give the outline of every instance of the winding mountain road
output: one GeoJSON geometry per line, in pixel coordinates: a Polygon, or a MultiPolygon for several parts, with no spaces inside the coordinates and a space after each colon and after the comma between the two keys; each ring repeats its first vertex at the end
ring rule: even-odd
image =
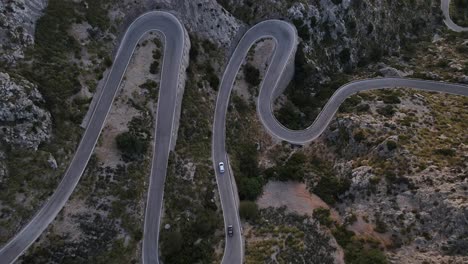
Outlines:
{"type": "Polygon", "coordinates": [[[448,28],[456,32],[463,32],[468,31],[468,27],[462,27],[454,23],[450,16],[450,6],[451,0],[441,0],[441,7],[444,17],[445,17],[444,22],[448,28]]]}
{"type": "Polygon", "coordinates": [[[296,144],[304,144],[314,140],[324,132],[342,103],[350,96],[361,91],[389,88],[403,87],[426,91],[447,93],[457,95],[468,96],[468,86],[441,82],[400,78],[381,78],[361,80],[349,83],[341,87],[333,94],[311,126],[303,130],[291,130],[285,127],[275,118],[272,106],[275,98],[283,92],[293,75],[294,57],[298,41],[295,27],[287,22],[278,20],[267,20],[259,23],[248,30],[238,44],[226,68],[220,84],[213,124],[212,158],[216,176],[223,212],[225,227],[232,225],[234,230],[234,237],[225,236],[225,249],[222,264],[243,264],[244,246],[238,210],[238,195],[233,185],[234,178],[231,174],[226,146],[226,116],[230,95],[238,72],[252,45],[262,39],[268,38],[274,40],[275,48],[266,73],[260,87],[260,91],[257,101],[257,112],[261,122],[271,136],[296,144]],[[224,162],[227,168],[224,173],[219,173],[218,162],[224,162]]]}
{"type": "Polygon", "coordinates": [[[164,184],[169,152],[172,146],[173,127],[179,116],[176,116],[178,100],[181,95],[179,84],[180,74],[186,72],[182,65],[182,60],[190,45],[184,28],[177,18],[168,12],[154,11],[143,14],[137,18],[128,28],[121,42],[108,77],[90,120],[72,160],[62,180],[55,191],[46,203],[28,224],[11,240],[0,250],[0,264],[9,264],[16,260],[41,234],[55,218],[71,195],[84,171],[98,139],[104,123],[134,50],[138,42],[147,32],[154,31],[159,32],[164,38],[164,51],[159,96],[158,107],[156,118],[156,128],[152,165],[144,225],[143,246],[143,263],[159,263],[158,250],[159,226],[160,222],[164,184]]]}
{"type": "MultiPolygon", "coordinates": [[[[166,172],[169,150],[174,147],[173,137],[178,123],[181,92],[184,83],[182,75],[186,66],[183,62],[190,45],[183,25],[170,13],[158,11],[144,13],[130,25],[123,37],[110,72],[76,152],[61,182],[51,197],[28,224],[0,250],[0,264],[8,264],[14,262],[41,234],[55,218],[71,195],[85,169],[99,136],[130,59],[138,42],[144,34],[150,31],[158,31],[164,38],[165,42],[159,96],[158,107],[156,116],[155,141],[153,147],[153,156],[145,218],[142,255],[143,264],[159,263],[158,247],[159,230],[166,172]]],[[[248,30],[238,44],[228,64],[221,81],[217,99],[213,127],[212,156],[223,212],[225,226],[232,225],[235,233],[231,238],[227,234],[222,264],[241,264],[244,258],[242,233],[238,211],[238,200],[229,166],[229,161],[225,144],[226,115],[230,96],[236,76],[251,46],[261,39],[269,38],[275,40],[275,49],[261,85],[257,105],[257,112],[263,125],[272,136],[294,143],[301,144],[314,140],[325,130],[343,101],[348,97],[360,91],[375,89],[403,87],[468,96],[468,87],[462,85],[431,81],[395,78],[382,78],[357,81],[344,85],[334,93],[312,125],[306,129],[297,131],[287,129],[275,119],[272,109],[272,102],[282,92],[293,75],[293,62],[298,40],[295,27],[287,22],[276,20],[269,20],[260,23],[248,30]],[[225,162],[227,170],[224,174],[219,174],[218,165],[221,160],[225,162]]],[[[468,28],[459,27],[450,19],[449,12],[450,0],[442,0],[441,5],[447,26],[454,31],[468,31],[468,28]]]]}

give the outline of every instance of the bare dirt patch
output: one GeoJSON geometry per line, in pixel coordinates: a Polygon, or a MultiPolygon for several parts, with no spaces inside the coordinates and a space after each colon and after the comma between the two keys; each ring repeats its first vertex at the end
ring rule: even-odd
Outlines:
{"type": "Polygon", "coordinates": [[[332,218],[336,221],[341,222],[341,218],[338,213],[316,195],[310,193],[307,189],[306,184],[291,181],[285,182],[270,181],[270,182],[266,184],[262,195],[257,201],[258,206],[261,208],[265,208],[272,207],[277,208],[285,206],[288,212],[293,212],[302,215],[307,215],[312,216],[314,209],[321,208],[331,209],[330,210],[332,218]]]}
{"type": "Polygon", "coordinates": [[[160,77],[159,74],[150,74],[149,71],[150,66],[153,61],[153,57],[149,56],[156,47],[155,43],[152,41],[156,35],[154,34],[148,34],[140,41],[140,45],[136,49],[123,79],[116,98],[108,115],[103,129],[99,143],[95,151],[97,156],[100,161],[105,161],[107,166],[115,167],[122,162],[120,154],[115,143],[115,137],[119,134],[126,131],[128,123],[135,117],[139,115],[139,110],[132,106],[132,102],[139,104],[144,103],[147,96],[148,98],[147,90],[138,87],[149,79],[155,80],[159,81],[160,77]]]}
{"type": "Polygon", "coordinates": [[[390,235],[386,233],[382,234],[375,231],[373,230],[375,229],[374,225],[365,221],[361,215],[360,214],[357,218],[356,222],[346,228],[356,233],[359,237],[366,238],[370,238],[379,242],[386,247],[391,245],[392,243],[391,237],[390,235]]]}

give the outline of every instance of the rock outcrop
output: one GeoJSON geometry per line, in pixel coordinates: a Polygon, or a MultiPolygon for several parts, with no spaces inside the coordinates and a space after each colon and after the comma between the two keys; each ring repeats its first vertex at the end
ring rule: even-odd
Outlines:
{"type": "Polygon", "coordinates": [[[11,78],[9,74],[0,72],[0,140],[6,143],[21,147],[37,149],[39,144],[49,139],[52,126],[51,117],[50,113],[39,106],[44,101],[36,86],[28,81],[18,76],[11,78]]]}
{"type": "MultiPolygon", "coordinates": [[[[330,73],[348,72],[357,67],[366,65],[371,62],[378,62],[382,56],[400,54],[402,46],[423,36],[431,35],[437,27],[442,25],[436,21],[440,14],[434,11],[440,2],[416,0],[411,2],[385,1],[381,0],[371,1],[329,0],[305,1],[268,1],[268,5],[263,1],[219,0],[221,4],[236,17],[243,21],[252,25],[262,20],[280,18],[288,20],[295,24],[302,42],[300,46],[304,52],[306,60],[311,71],[310,80],[316,83],[322,83],[330,80],[330,73]]],[[[313,87],[310,92],[315,92],[313,87]]]]}
{"type": "Polygon", "coordinates": [[[36,20],[39,18],[47,4],[47,0],[17,0],[13,1],[0,1],[0,61],[5,62],[8,64],[14,63],[18,60],[24,58],[24,52],[26,47],[34,43],[34,33],[36,20]]]}

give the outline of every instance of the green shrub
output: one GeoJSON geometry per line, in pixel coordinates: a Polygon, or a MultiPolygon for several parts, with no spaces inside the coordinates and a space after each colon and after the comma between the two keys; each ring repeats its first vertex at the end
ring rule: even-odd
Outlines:
{"type": "Polygon", "coordinates": [[[147,150],[148,146],[148,142],[140,137],[130,132],[126,132],[119,134],[116,138],[117,147],[121,152],[124,159],[129,160],[136,160],[141,159],[147,150]]]}
{"type": "Polygon", "coordinates": [[[149,80],[149,79],[144,83],[142,84],[138,87],[148,90],[150,92],[155,92],[158,87],[158,83],[156,81],[152,80],[149,80]]]}
{"type": "Polygon", "coordinates": [[[330,212],[330,210],[325,208],[319,207],[321,208],[314,209],[313,213],[313,217],[317,219],[319,222],[321,224],[328,227],[331,227],[334,221],[333,220],[331,217],[330,212]]]}
{"type": "Polygon", "coordinates": [[[245,78],[247,82],[248,83],[253,86],[258,86],[260,83],[261,82],[260,77],[260,73],[258,69],[249,63],[247,63],[244,67],[244,71],[245,78]]]}
{"type": "Polygon", "coordinates": [[[382,251],[377,248],[369,247],[369,245],[366,245],[363,241],[356,238],[354,232],[347,230],[345,226],[339,224],[332,232],[336,240],[340,246],[344,249],[345,257],[345,262],[348,264],[387,264],[388,262],[385,255],[382,251]]]}
{"type": "Polygon", "coordinates": [[[258,217],[259,216],[258,207],[256,203],[252,201],[241,201],[239,207],[239,211],[240,217],[246,220],[251,221],[255,221],[258,217]]]}
{"type": "Polygon", "coordinates": [[[278,169],[278,176],[279,180],[285,181],[290,180],[297,181],[301,181],[304,179],[304,175],[305,165],[307,159],[304,153],[300,152],[296,152],[281,166],[278,169]]]}
{"type": "Polygon", "coordinates": [[[83,8],[83,11],[85,11],[85,15],[86,19],[90,25],[94,27],[98,27],[99,29],[104,31],[105,30],[110,27],[110,21],[108,15],[108,11],[109,9],[107,8],[104,0],[95,0],[93,1],[88,1],[86,2],[88,6],[87,8],[83,8]]]}
{"type": "Polygon", "coordinates": [[[387,148],[390,152],[391,151],[397,148],[398,146],[396,142],[392,140],[388,140],[386,143],[387,148]]]}
{"type": "Polygon", "coordinates": [[[218,91],[220,81],[213,67],[207,62],[205,65],[205,69],[206,77],[210,85],[213,90],[218,91]]]}
{"type": "Polygon", "coordinates": [[[341,104],[340,109],[339,107],[340,112],[352,112],[355,107],[361,103],[362,99],[357,95],[353,95],[348,98],[341,104]]]}
{"type": "Polygon", "coordinates": [[[359,104],[356,108],[357,112],[367,112],[371,109],[370,108],[369,104],[359,104]]]}
{"type": "MultiPolygon", "coordinates": [[[[345,64],[349,62],[350,58],[350,50],[347,48],[346,48],[342,50],[339,55],[340,61],[343,64],[345,64]]],[[[340,2],[342,1],[340,0],[339,0],[340,2]]]]}
{"type": "Polygon", "coordinates": [[[77,16],[74,9],[74,4],[68,1],[56,0],[51,0],[44,15],[37,21],[35,36],[35,44],[32,53],[34,60],[33,67],[31,67],[25,75],[37,83],[41,92],[48,103],[48,107],[52,112],[63,111],[63,103],[66,99],[80,90],[80,84],[78,80],[78,66],[70,60],[70,55],[79,51],[79,46],[75,39],[67,33],[73,22],[73,18],[77,16]],[[60,106],[60,110],[54,108],[60,106]]]}
{"type": "Polygon", "coordinates": [[[391,105],[386,105],[383,107],[377,108],[377,112],[382,115],[386,117],[390,117],[394,115],[396,111],[394,107],[391,105]]]}
{"type": "Polygon", "coordinates": [[[358,130],[353,136],[354,140],[357,142],[362,142],[366,139],[366,135],[363,130],[358,130]]]}
{"type": "Polygon", "coordinates": [[[261,178],[257,177],[248,177],[242,176],[240,177],[236,176],[236,181],[238,182],[239,190],[239,195],[240,199],[251,200],[255,200],[262,192],[263,185],[263,181],[261,178]]]}
{"type": "Polygon", "coordinates": [[[163,255],[177,255],[177,253],[179,253],[182,248],[183,242],[183,238],[181,233],[177,231],[169,231],[165,232],[161,232],[161,239],[162,243],[161,244],[162,250],[166,253],[163,255]]]}
{"type": "Polygon", "coordinates": [[[454,0],[451,2],[450,13],[451,17],[455,23],[461,26],[468,26],[468,0],[454,0]]]}
{"type": "Polygon", "coordinates": [[[330,174],[324,174],[320,179],[317,185],[313,189],[313,193],[317,194],[318,196],[328,204],[331,205],[335,204],[341,194],[344,194],[349,188],[351,182],[347,179],[342,179],[338,178],[334,175],[330,174]]]}
{"type": "Polygon", "coordinates": [[[155,60],[151,63],[149,72],[152,74],[156,74],[158,72],[159,68],[159,61],[157,60],[155,60]]]}
{"type": "Polygon", "coordinates": [[[434,150],[434,153],[438,155],[447,156],[455,156],[456,152],[454,149],[445,148],[442,148],[434,150]]]}
{"type": "Polygon", "coordinates": [[[385,104],[397,104],[401,103],[401,101],[397,95],[393,94],[388,94],[390,95],[384,95],[382,99],[385,104]]]}
{"type": "Polygon", "coordinates": [[[378,217],[375,221],[375,223],[376,225],[374,230],[379,233],[383,233],[387,232],[387,225],[379,218],[378,217]]]}

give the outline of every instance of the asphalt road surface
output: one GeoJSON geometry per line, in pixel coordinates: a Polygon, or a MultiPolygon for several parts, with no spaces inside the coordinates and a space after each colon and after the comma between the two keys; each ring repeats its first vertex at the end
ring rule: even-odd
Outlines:
{"type": "Polygon", "coordinates": [[[226,137],[226,115],[231,91],[237,74],[251,46],[256,42],[265,38],[272,38],[275,42],[275,49],[264,78],[260,86],[260,91],[257,101],[257,113],[263,125],[271,136],[296,144],[304,144],[317,138],[327,127],[343,101],[350,96],[358,92],[376,89],[404,87],[427,91],[441,92],[451,94],[468,96],[468,86],[432,81],[398,78],[380,78],[363,80],[349,83],[341,87],[334,93],[312,125],[304,130],[290,130],[278,122],[273,113],[272,102],[282,92],[292,76],[289,70],[288,64],[292,65],[297,43],[297,33],[293,25],[279,20],[270,20],[259,23],[246,32],[236,48],[228,64],[221,81],[216,105],[213,128],[213,137],[212,156],[224,217],[225,227],[232,224],[235,232],[233,237],[226,236],[225,250],[222,263],[229,264],[239,264],[243,262],[243,252],[244,248],[238,211],[237,193],[233,191],[233,178],[229,169],[229,162],[225,145],[226,137]],[[225,162],[227,170],[223,174],[219,172],[218,162],[225,162]]]}
{"type": "MultiPolygon", "coordinates": [[[[160,98],[165,99],[159,101],[156,122],[156,135],[144,227],[143,250],[143,263],[159,263],[158,248],[159,230],[165,178],[169,151],[172,143],[173,122],[177,120],[176,111],[178,95],[177,90],[180,72],[184,71],[181,63],[184,48],[188,45],[184,36],[184,28],[174,16],[165,12],[154,11],[142,15],[130,25],[121,43],[109,75],[81,141],[67,171],[56,190],[43,207],[25,227],[0,250],[0,264],[12,263],[33,243],[54,219],[65,204],[76,186],[92,153],[124,73],[138,41],[147,31],[158,31],[165,37],[165,47],[161,78],[160,98]]],[[[227,264],[243,263],[243,243],[237,201],[237,193],[234,189],[225,144],[225,121],[230,94],[238,71],[251,46],[260,39],[269,38],[275,40],[275,50],[263,81],[257,104],[257,111],[262,123],[271,135],[290,142],[301,144],[314,140],[325,130],[342,102],[351,95],[360,91],[375,89],[403,87],[468,96],[468,87],[462,85],[412,79],[384,78],[364,80],[346,84],[335,92],[312,125],[305,130],[295,131],[287,129],[278,122],[272,113],[272,101],[281,93],[292,76],[291,68],[297,44],[297,31],[291,24],[278,20],[269,20],[260,23],[248,30],[239,43],[231,58],[222,78],[217,100],[213,128],[212,154],[223,212],[225,226],[233,225],[234,231],[233,237],[226,236],[225,248],[222,263],[227,264]],[[218,164],[222,160],[225,164],[226,170],[224,174],[219,173],[218,164]]],[[[455,25],[448,14],[449,0],[442,0],[441,7],[446,17],[445,24],[454,31],[464,31],[468,30],[455,25]]]]}
{"type": "MultiPolygon", "coordinates": [[[[276,47],[276,52],[270,65],[275,65],[276,71],[280,74],[290,56],[294,56],[294,52],[297,45],[297,35],[294,26],[286,22],[278,20],[269,20],[258,24],[247,31],[238,44],[230,59],[221,81],[216,104],[213,127],[212,158],[214,166],[216,172],[216,176],[226,230],[228,225],[232,225],[234,230],[233,237],[229,237],[226,232],[226,241],[222,263],[226,264],[243,263],[243,242],[240,221],[238,212],[237,193],[233,191],[232,180],[225,143],[226,114],[230,95],[236,76],[243,61],[252,45],[260,39],[265,38],[272,38],[277,40],[276,47]],[[221,174],[218,167],[219,162],[224,162],[226,168],[225,173],[221,174]]],[[[267,75],[263,84],[265,84],[266,80],[271,80],[272,75],[267,75]]],[[[263,90],[266,85],[262,85],[263,90]]]]}
{"type": "Polygon", "coordinates": [[[143,244],[143,263],[158,263],[158,248],[159,228],[165,178],[169,151],[171,144],[172,132],[175,116],[177,89],[179,73],[186,70],[181,68],[181,61],[185,43],[183,26],[174,16],[166,12],[155,11],[144,14],[135,20],[129,27],[122,40],[103,91],[74,156],[61,182],[51,197],[29,223],[11,240],[0,250],[0,264],[13,263],[40,235],[55,218],[71,195],[85,169],[99,136],[126,68],[137,44],[142,36],[149,31],[158,31],[164,36],[165,40],[160,90],[158,106],[156,121],[156,135],[145,218],[143,244]]]}
{"type": "Polygon", "coordinates": [[[452,30],[457,32],[468,31],[468,27],[462,27],[458,25],[453,22],[450,16],[450,4],[451,0],[441,0],[441,7],[443,14],[445,18],[444,21],[447,27],[452,30]]]}

